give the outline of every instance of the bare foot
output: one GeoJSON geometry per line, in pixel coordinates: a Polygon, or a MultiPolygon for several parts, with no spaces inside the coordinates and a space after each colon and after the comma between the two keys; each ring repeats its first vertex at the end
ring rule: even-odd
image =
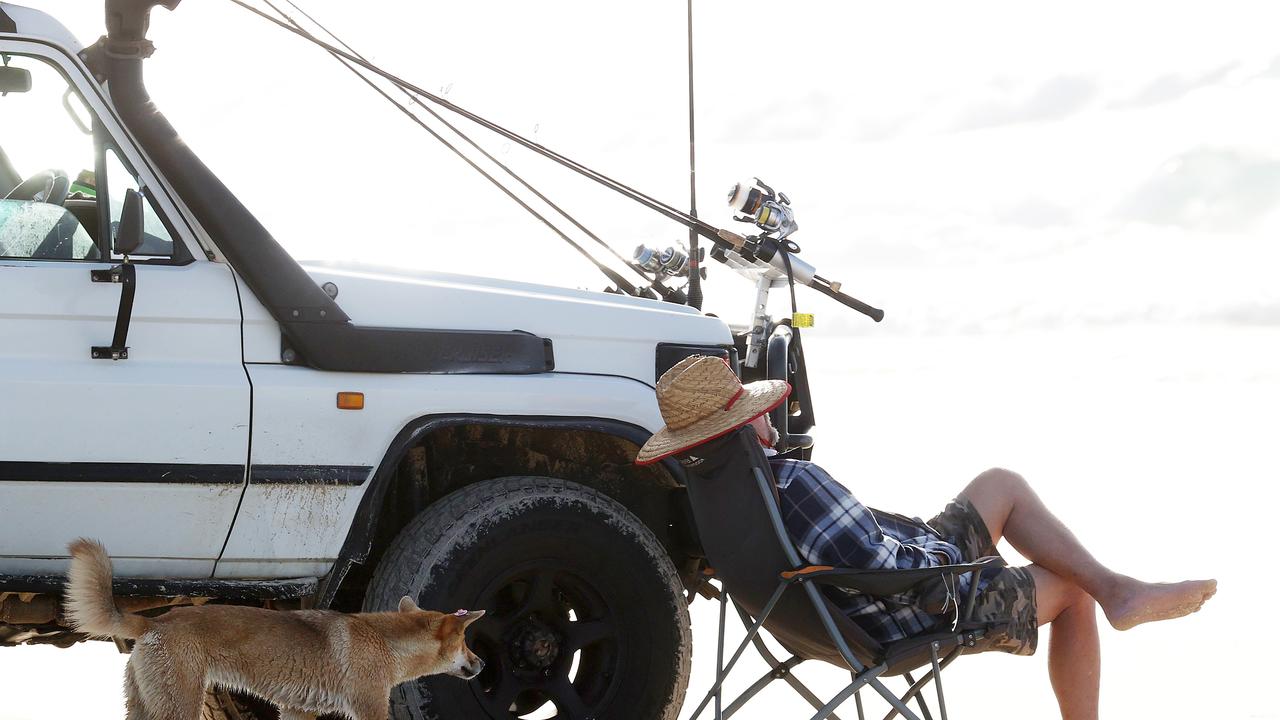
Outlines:
{"type": "Polygon", "coordinates": [[[1181,617],[1198,611],[1205,602],[1216,593],[1217,580],[1186,581],[1177,583],[1148,583],[1125,577],[1113,598],[1104,603],[1100,602],[1111,625],[1118,630],[1127,630],[1144,623],[1181,617]]]}

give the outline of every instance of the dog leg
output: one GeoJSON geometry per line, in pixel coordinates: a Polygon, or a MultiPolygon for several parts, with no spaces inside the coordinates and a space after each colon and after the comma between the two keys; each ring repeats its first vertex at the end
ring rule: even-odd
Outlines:
{"type": "Polygon", "coordinates": [[[153,657],[135,653],[128,666],[131,671],[128,676],[132,682],[131,689],[137,691],[138,702],[131,705],[130,720],[134,719],[133,707],[138,709],[138,717],[145,720],[200,720],[204,705],[204,678],[193,668],[174,664],[166,666],[161,664],[166,658],[161,654],[153,657]]]}
{"type": "Polygon", "coordinates": [[[389,720],[389,688],[380,698],[367,696],[353,699],[351,706],[353,720],[389,720]]]}
{"type": "Polygon", "coordinates": [[[126,720],[150,720],[143,704],[143,697],[135,676],[132,661],[126,665],[124,689],[126,701],[126,720]]]}

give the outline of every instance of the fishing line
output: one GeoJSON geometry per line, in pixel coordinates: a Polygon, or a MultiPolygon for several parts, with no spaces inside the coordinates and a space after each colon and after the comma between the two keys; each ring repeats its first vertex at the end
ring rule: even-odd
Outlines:
{"type": "Polygon", "coordinates": [[[743,239],[735,233],[720,229],[586,166],[455,104],[365,60],[319,39],[305,30],[293,26],[250,5],[243,0],[228,1],[292,34],[296,35],[321,48],[384,78],[402,88],[455,113],[555,162],[618,192],[672,220],[690,227],[719,245],[740,247],[743,239]]]}
{"type": "MultiPolygon", "coordinates": [[[[741,254],[745,249],[752,251],[757,241],[714,226],[526,138],[403,79],[363,58],[322,41],[304,29],[276,18],[242,0],[228,0],[233,4],[292,34],[296,35],[337,57],[385,79],[406,91],[446,109],[619,193],[711,240],[717,246],[710,255],[718,260],[717,251],[741,254]]],[[[474,168],[592,260],[606,275],[623,287],[631,287],[634,295],[634,287],[583,250],[547,219],[536,212],[432,129],[425,125],[418,116],[396,102],[361,73],[362,78],[417,122],[474,168]]],[[[839,284],[814,273],[805,284],[823,294],[878,321],[882,320],[883,312],[841,292],[839,284]]],[[[749,251],[744,258],[752,259],[749,251]]]]}
{"type": "MultiPolygon", "coordinates": [[[[415,95],[402,87],[396,87],[409,98],[412,103],[426,112],[515,180],[615,257],[627,267],[650,283],[652,287],[665,297],[671,295],[674,291],[649,277],[634,261],[627,259],[596,234],[587,228],[559,205],[547,197],[509,167],[483,148],[465,133],[429,106],[424,103],[415,95]]],[[[367,61],[367,58],[338,36],[328,27],[319,21],[292,0],[285,0],[287,4],[352,54],[367,61]]],[[[355,74],[360,72],[344,60],[343,64],[355,74]]],[[[297,23],[283,13],[279,13],[298,27],[297,23]]]]}
{"type": "MultiPolygon", "coordinates": [[[[477,164],[457,147],[428,125],[407,107],[396,100],[383,89],[350,64],[341,53],[331,50],[330,54],[385,99],[431,135],[538,220],[539,220],[590,261],[622,291],[632,295],[639,295],[639,290],[617,272],[603,264],[546,217],[539,213],[510,189],[477,164]]],[[[319,44],[323,44],[270,0],[264,0],[265,4],[283,17],[297,29],[301,36],[319,44]]]]}

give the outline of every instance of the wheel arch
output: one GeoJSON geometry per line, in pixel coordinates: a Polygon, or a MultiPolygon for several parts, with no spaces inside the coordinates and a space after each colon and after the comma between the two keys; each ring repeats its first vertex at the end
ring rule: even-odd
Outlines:
{"type": "Polygon", "coordinates": [[[334,566],[318,586],[316,607],[345,607],[351,603],[351,594],[365,586],[385,548],[411,519],[428,506],[453,491],[484,480],[511,475],[542,475],[573,481],[604,492],[637,516],[658,537],[687,584],[696,570],[699,545],[684,489],[684,472],[673,459],[649,466],[636,466],[632,461],[638,448],[652,434],[643,427],[617,419],[581,416],[529,416],[474,414],[439,414],[419,417],[405,426],[390,444],[360,502],[334,566]]]}

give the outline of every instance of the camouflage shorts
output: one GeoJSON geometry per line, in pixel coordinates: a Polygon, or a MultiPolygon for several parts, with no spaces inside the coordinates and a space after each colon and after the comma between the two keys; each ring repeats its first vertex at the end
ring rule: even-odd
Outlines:
{"type": "MultiPolygon", "coordinates": [[[[986,583],[977,596],[973,619],[996,624],[970,652],[999,651],[1020,655],[1032,655],[1036,650],[1038,636],[1035,583],[1029,571],[1022,567],[1005,567],[993,574],[985,573],[986,583]]],[[[929,521],[928,525],[959,548],[963,557],[970,560],[998,554],[984,521],[968,500],[958,499],[950,502],[942,512],[929,521]]]]}

